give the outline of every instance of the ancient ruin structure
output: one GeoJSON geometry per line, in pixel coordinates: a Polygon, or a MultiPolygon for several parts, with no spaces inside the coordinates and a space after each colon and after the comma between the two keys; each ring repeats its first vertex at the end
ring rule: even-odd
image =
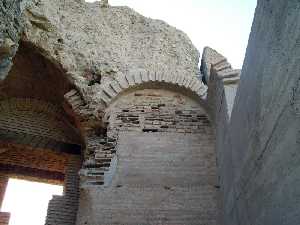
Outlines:
{"type": "MultiPolygon", "coordinates": [[[[146,18],[126,7],[111,7],[107,1],[86,4],[83,0],[0,0],[0,203],[3,198],[8,178],[13,177],[64,185],[64,196],[54,196],[49,205],[45,225],[194,225],[297,225],[300,220],[299,158],[300,134],[300,0],[259,0],[256,11],[246,56],[242,70],[233,69],[225,57],[209,47],[204,49],[199,70],[199,53],[185,34],[161,21],[146,18]]],[[[0,225],[8,225],[9,212],[0,212],[0,225]]]]}

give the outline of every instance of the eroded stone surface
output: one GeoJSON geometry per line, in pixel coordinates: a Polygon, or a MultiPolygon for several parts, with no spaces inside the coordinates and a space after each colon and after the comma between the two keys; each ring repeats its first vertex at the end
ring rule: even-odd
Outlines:
{"type": "Polygon", "coordinates": [[[104,83],[121,75],[131,74],[135,71],[139,70],[150,71],[167,71],[171,74],[179,74],[187,76],[195,76],[199,75],[198,64],[199,54],[185,34],[161,21],[146,18],[126,7],[100,7],[99,3],[85,3],[81,1],[53,1],[43,0],[36,4],[29,4],[25,11],[25,34],[23,39],[32,43],[39,48],[43,49],[43,54],[63,67],[78,86],[86,89],[86,91],[95,89],[98,81],[104,83]],[[96,84],[94,87],[85,87],[89,84],[96,84]]]}

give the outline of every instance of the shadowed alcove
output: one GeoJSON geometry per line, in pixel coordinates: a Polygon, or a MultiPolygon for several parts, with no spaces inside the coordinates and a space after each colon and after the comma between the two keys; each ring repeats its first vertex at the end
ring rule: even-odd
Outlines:
{"type": "MultiPolygon", "coordinates": [[[[0,162],[1,188],[2,199],[5,192],[6,185],[9,178],[19,178],[52,184],[57,184],[64,185],[64,196],[56,196],[50,201],[46,220],[46,224],[75,224],[78,205],[78,190],[79,184],[78,171],[81,166],[81,152],[84,145],[82,140],[81,131],[76,120],[70,113],[71,111],[64,102],[64,94],[68,92],[73,87],[65,76],[65,72],[61,67],[45,57],[42,50],[35,48],[31,43],[21,42],[17,53],[13,61],[13,65],[6,79],[0,83],[0,162]]],[[[7,214],[1,213],[5,218],[7,221],[7,214]]]]}

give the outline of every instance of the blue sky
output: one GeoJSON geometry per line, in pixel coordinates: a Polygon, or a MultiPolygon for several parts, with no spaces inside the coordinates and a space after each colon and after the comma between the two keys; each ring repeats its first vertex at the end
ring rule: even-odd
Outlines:
{"type": "MultiPolygon", "coordinates": [[[[190,38],[201,53],[204,47],[205,46],[210,46],[226,56],[235,68],[241,68],[243,61],[256,5],[256,0],[109,0],[110,4],[115,6],[122,5],[127,5],[143,15],[151,18],[163,20],[188,34],[190,38]]],[[[94,2],[94,0],[85,0],[88,2],[94,2]]]]}

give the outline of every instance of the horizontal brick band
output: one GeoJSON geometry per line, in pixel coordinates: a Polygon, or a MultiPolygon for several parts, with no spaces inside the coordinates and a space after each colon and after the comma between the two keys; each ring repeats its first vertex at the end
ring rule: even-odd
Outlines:
{"type": "Polygon", "coordinates": [[[76,144],[66,143],[54,140],[49,138],[22,133],[18,133],[11,131],[3,129],[0,129],[0,141],[1,139],[0,145],[5,143],[9,144],[10,143],[23,145],[27,145],[34,148],[50,149],[56,151],[64,153],[79,155],[81,154],[81,146],[76,144]]]}
{"type": "Polygon", "coordinates": [[[64,173],[50,171],[37,169],[33,168],[26,167],[13,165],[1,164],[0,162],[0,172],[5,173],[12,176],[16,175],[21,176],[33,177],[48,180],[54,180],[62,182],[64,181],[64,177],[65,177],[64,173]]]}

